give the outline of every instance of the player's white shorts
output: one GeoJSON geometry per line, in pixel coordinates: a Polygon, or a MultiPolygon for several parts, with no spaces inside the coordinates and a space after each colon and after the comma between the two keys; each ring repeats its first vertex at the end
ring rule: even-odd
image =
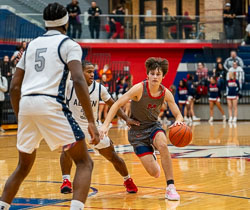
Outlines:
{"type": "Polygon", "coordinates": [[[216,97],[218,98],[209,98],[209,101],[214,102],[220,102],[220,97],[216,97]]]}
{"type": "Polygon", "coordinates": [[[48,96],[25,96],[21,98],[20,103],[18,119],[17,147],[19,151],[31,154],[35,149],[39,147],[41,140],[44,139],[52,151],[61,146],[71,144],[79,140],[84,139],[84,135],[82,131],[79,126],[72,117],[65,104],[63,107],[56,99],[48,96]]]}
{"type": "Polygon", "coordinates": [[[111,145],[111,141],[109,137],[107,136],[105,136],[102,140],[101,138],[99,144],[95,145],[90,144],[91,137],[88,131],[88,127],[86,125],[82,126],[80,123],[80,126],[85,135],[86,140],[88,141],[89,145],[95,149],[102,149],[107,148],[111,145]]]}

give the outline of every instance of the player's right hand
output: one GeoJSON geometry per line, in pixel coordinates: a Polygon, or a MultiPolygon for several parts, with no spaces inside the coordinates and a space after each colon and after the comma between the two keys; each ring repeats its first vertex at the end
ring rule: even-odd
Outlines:
{"type": "Polygon", "coordinates": [[[99,129],[100,137],[102,140],[104,137],[105,136],[108,134],[108,130],[109,128],[103,124],[99,129]]]}
{"type": "Polygon", "coordinates": [[[88,126],[88,130],[91,137],[91,139],[90,143],[96,145],[100,142],[99,132],[98,131],[96,127],[95,123],[89,123],[88,126]]]}

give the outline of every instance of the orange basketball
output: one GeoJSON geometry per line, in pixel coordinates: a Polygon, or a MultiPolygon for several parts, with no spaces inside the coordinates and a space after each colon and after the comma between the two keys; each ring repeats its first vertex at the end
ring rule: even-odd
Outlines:
{"type": "Polygon", "coordinates": [[[191,142],[192,138],[192,132],[190,128],[185,124],[181,124],[183,125],[179,125],[171,127],[169,133],[169,138],[172,144],[177,147],[184,147],[188,145],[191,142]]]}

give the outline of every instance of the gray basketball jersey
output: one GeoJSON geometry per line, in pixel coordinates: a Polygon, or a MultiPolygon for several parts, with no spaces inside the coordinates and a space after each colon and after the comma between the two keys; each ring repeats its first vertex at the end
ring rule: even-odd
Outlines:
{"type": "Polygon", "coordinates": [[[164,103],[165,93],[166,89],[162,84],[160,87],[162,90],[161,95],[157,97],[153,97],[150,93],[148,85],[148,81],[144,81],[143,84],[143,92],[140,100],[138,101],[131,101],[131,118],[136,120],[140,122],[140,126],[132,126],[132,129],[137,130],[147,129],[157,122],[160,111],[163,103],[164,103]]]}

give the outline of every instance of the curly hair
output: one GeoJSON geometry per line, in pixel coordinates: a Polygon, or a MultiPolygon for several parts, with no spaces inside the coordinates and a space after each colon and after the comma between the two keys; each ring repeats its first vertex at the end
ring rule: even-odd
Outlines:
{"type": "Polygon", "coordinates": [[[164,77],[166,75],[168,71],[168,67],[169,65],[168,60],[164,58],[159,58],[151,57],[147,59],[145,63],[146,68],[147,72],[148,75],[150,71],[153,71],[157,69],[162,71],[164,77]]]}

